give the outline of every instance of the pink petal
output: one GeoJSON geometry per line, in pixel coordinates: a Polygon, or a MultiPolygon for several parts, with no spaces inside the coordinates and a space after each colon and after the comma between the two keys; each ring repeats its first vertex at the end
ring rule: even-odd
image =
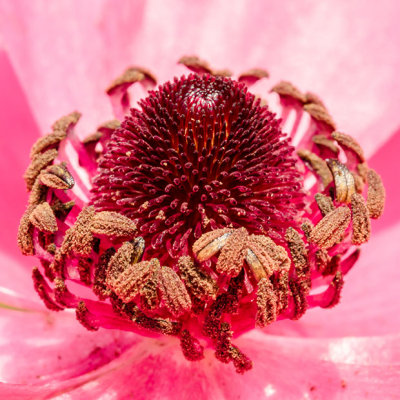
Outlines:
{"type": "MultiPolygon", "coordinates": [[[[251,333],[237,342],[255,362],[254,369],[243,376],[237,375],[229,365],[221,365],[214,362],[212,353],[208,351],[204,360],[197,363],[192,363],[185,360],[173,340],[165,340],[161,342],[145,341],[139,343],[116,360],[82,376],[47,384],[41,387],[41,394],[58,399],[102,398],[107,392],[107,398],[118,399],[134,398],[139,400],[153,398],[195,399],[259,399],[263,398],[294,399],[307,398],[340,399],[377,398],[394,399],[398,394],[400,387],[399,376],[400,336],[377,338],[350,338],[331,340],[309,340],[271,336],[259,333],[251,333]]],[[[13,394],[14,386],[0,387],[0,393],[13,394]]],[[[21,386],[28,392],[34,393],[40,389],[36,386],[25,385],[21,386]]]]}
{"type": "Polygon", "coordinates": [[[140,339],[140,337],[118,331],[106,330],[95,332],[90,332],[78,324],[73,313],[52,313],[44,309],[33,311],[20,311],[0,309],[0,327],[2,334],[0,340],[0,381],[11,383],[44,385],[50,382],[55,382],[70,379],[87,373],[109,363],[119,356],[140,339]]]}
{"type": "Polygon", "coordinates": [[[400,82],[397,78],[400,61],[398,49],[400,42],[397,19],[399,4],[393,1],[371,2],[366,5],[361,0],[350,2],[325,1],[291,2],[292,3],[253,1],[250,6],[246,0],[227,2],[223,0],[193,3],[149,1],[145,3],[129,2],[116,6],[113,1],[84,2],[86,3],[57,2],[51,5],[40,2],[3,2],[0,22],[8,51],[21,79],[28,91],[30,101],[43,129],[47,127],[55,118],[76,108],[83,111],[88,120],[81,122],[84,128],[92,127],[97,118],[111,115],[102,94],[109,81],[131,63],[152,67],[162,80],[169,78],[176,60],[184,53],[198,53],[220,68],[229,67],[239,72],[254,66],[264,67],[270,70],[273,81],[284,78],[294,81],[302,90],[313,90],[323,97],[337,120],[340,128],[363,139],[368,154],[388,137],[398,124],[397,105],[400,99],[400,82]]]}
{"type": "Polygon", "coordinates": [[[0,251],[4,251],[23,264],[29,261],[21,256],[16,243],[16,234],[20,218],[26,207],[27,192],[22,177],[28,161],[30,148],[39,135],[37,126],[33,118],[23,90],[20,85],[8,58],[7,54],[0,50],[0,125],[1,129],[0,142],[1,155],[0,159],[1,185],[0,207],[1,211],[0,251]]]}

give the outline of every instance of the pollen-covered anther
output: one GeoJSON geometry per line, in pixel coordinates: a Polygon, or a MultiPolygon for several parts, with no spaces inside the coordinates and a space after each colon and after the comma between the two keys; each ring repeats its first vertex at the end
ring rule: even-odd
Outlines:
{"type": "Polygon", "coordinates": [[[36,154],[25,172],[24,177],[28,190],[31,190],[34,184],[36,179],[39,175],[41,171],[51,163],[52,163],[57,156],[59,152],[55,149],[50,149],[42,153],[36,154]]]}
{"type": "Polygon", "coordinates": [[[289,285],[292,297],[293,303],[293,314],[291,318],[292,319],[296,320],[302,317],[306,311],[308,306],[307,297],[306,297],[309,290],[308,282],[306,280],[298,279],[295,280],[291,279],[289,281],[289,285]]]}
{"type": "Polygon", "coordinates": [[[331,198],[331,197],[325,195],[321,193],[317,193],[315,196],[315,199],[322,215],[323,216],[327,215],[328,214],[335,209],[333,202],[331,198]]]}
{"type": "Polygon", "coordinates": [[[211,231],[204,234],[193,244],[193,251],[196,255],[196,258],[201,262],[209,259],[224,247],[228,239],[234,231],[233,229],[225,228],[211,231]]]}
{"type": "Polygon", "coordinates": [[[225,245],[223,246],[217,261],[216,268],[217,272],[230,276],[237,276],[242,268],[244,259],[247,252],[247,244],[248,234],[245,228],[239,228],[232,233],[229,237],[225,245]]]}
{"type": "Polygon", "coordinates": [[[376,219],[382,215],[384,207],[385,201],[385,189],[382,182],[381,178],[377,172],[370,168],[367,173],[368,190],[367,195],[367,207],[371,218],[376,219]]]}
{"type": "Polygon", "coordinates": [[[278,300],[272,284],[270,280],[266,278],[262,278],[258,283],[257,296],[257,304],[256,325],[260,327],[264,327],[275,321],[277,317],[277,304],[278,300]]]}
{"type": "Polygon", "coordinates": [[[333,181],[332,174],[326,162],[321,158],[314,153],[307,150],[298,150],[297,153],[300,158],[304,161],[308,163],[315,172],[320,178],[324,187],[326,187],[333,181]]]}
{"type": "Polygon", "coordinates": [[[331,171],[334,178],[335,188],[335,197],[338,202],[349,203],[351,202],[351,198],[355,191],[355,185],[353,176],[347,167],[339,161],[335,159],[328,159],[327,163],[331,171]]]}
{"type": "Polygon", "coordinates": [[[366,242],[370,239],[371,225],[368,209],[365,203],[364,198],[361,194],[354,193],[351,200],[352,216],[353,229],[352,238],[352,243],[358,245],[366,242]]]}
{"type": "Polygon", "coordinates": [[[91,321],[91,314],[88,309],[84,301],[80,301],[77,307],[76,308],[76,317],[79,322],[87,329],[91,331],[95,331],[99,329],[98,326],[94,325],[93,321],[91,321]]]}
{"type": "Polygon", "coordinates": [[[39,177],[42,184],[54,189],[66,190],[70,189],[74,186],[75,182],[73,177],[69,171],[64,163],[57,165],[52,165],[48,167],[40,173],[39,177]]]}
{"type": "Polygon", "coordinates": [[[192,361],[196,361],[200,360],[204,358],[204,349],[200,342],[190,334],[188,330],[185,329],[180,332],[180,342],[183,354],[184,354],[185,358],[192,361]]]}
{"type": "Polygon", "coordinates": [[[336,130],[336,125],[333,119],[324,106],[320,104],[312,103],[308,103],[303,106],[304,110],[317,122],[322,123],[330,129],[328,130],[336,130]]]}
{"type": "Polygon", "coordinates": [[[213,71],[208,62],[199,58],[198,56],[185,56],[181,57],[178,61],[178,63],[183,65],[195,73],[200,74],[208,73],[209,74],[213,74],[213,71]]]}
{"type": "Polygon", "coordinates": [[[309,271],[310,269],[307,250],[303,241],[300,235],[295,229],[291,227],[287,229],[285,236],[295,268],[296,272],[298,278],[304,278],[308,277],[309,271]]]}
{"type": "Polygon", "coordinates": [[[253,84],[261,79],[265,78],[269,78],[269,74],[266,70],[257,68],[255,68],[247,71],[239,75],[238,80],[239,82],[243,82],[247,85],[253,85],[253,84]]]}
{"type": "Polygon", "coordinates": [[[325,135],[320,134],[322,135],[317,134],[319,135],[315,135],[312,137],[312,141],[317,145],[321,147],[324,147],[328,149],[333,153],[336,155],[339,153],[339,148],[335,145],[334,141],[330,140],[325,135]]]}
{"type": "Polygon", "coordinates": [[[325,293],[324,296],[324,301],[321,305],[322,308],[331,308],[338,304],[340,300],[341,293],[344,283],[343,276],[342,272],[338,271],[335,275],[331,282],[329,287],[325,293]]]}
{"type": "Polygon", "coordinates": [[[34,287],[48,309],[55,311],[60,311],[64,309],[56,302],[52,291],[45,279],[37,267],[34,267],[32,271],[32,278],[34,283],[34,287]]]}
{"type": "Polygon", "coordinates": [[[196,298],[200,299],[215,298],[216,294],[218,288],[215,281],[211,277],[207,275],[199,269],[199,267],[195,265],[194,261],[191,257],[187,256],[182,256],[178,261],[179,272],[182,279],[189,293],[196,298]]]}
{"type": "Polygon", "coordinates": [[[35,254],[35,251],[33,239],[33,226],[30,220],[30,216],[35,207],[33,206],[28,206],[20,221],[18,230],[17,239],[18,246],[21,251],[23,255],[30,256],[35,254]]]}
{"type": "Polygon", "coordinates": [[[183,283],[179,277],[173,269],[165,266],[161,268],[160,281],[160,288],[163,300],[167,309],[174,317],[178,317],[185,312],[190,310],[192,306],[191,300],[189,295],[183,283]]]}
{"type": "Polygon", "coordinates": [[[160,265],[158,259],[153,259],[150,261],[144,261],[134,264],[130,264],[130,258],[122,258],[120,253],[114,256],[116,259],[110,262],[110,267],[113,268],[113,275],[110,275],[107,281],[110,288],[120,299],[127,303],[133,301],[140,291],[145,285],[154,269],[160,269],[160,265]],[[117,260],[121,263],[118,265],[119,273],[116,273],[116,267],[113,265],[117,260]]]}
{"type": "Polygon", "coordinates": [[[112,237],[132,237],[135,233],[137,229],[136,224],[132,220],[125,216],[116,212],[110,211],[102,211],[96,213],[90,223],[90,229],[93,235],[102,235],[112,237]]]}
{"type": "Polygon", "coordinates": [[[320,220],[320,222],[315,226],[311,232],[309,240],[314,243],[318,246],[323,249],[327,249],[340,242],[343,238],[343,236],[350,222],[351,218],[351,214],[350,209],[346,206],[342,206],[332,211],[320,220]]]}
{"type": "Polygon", "coordinates": [[[48,202],[43,202],[34,208],[32,212],[29,217],[29,221],[38,229],[42,232],[49,232],[53,233],[58,230],[57,221],[53,211],[51,207],[48,202]]]}
{"type": "Polygon", "coordinates": [[[333,139],[335,139],[340,145],[342,147],[354,153],[358,158],[360,162],[364,162],[365,158],[364,153],[362,148],[359,144],[352,136],[339,132],[333,132],[331,135],[333,139]]]}
{"type": "Polygon", "coordinates": [[[146,80],[150,82],[154,85],[156,84],[156,80],[152,73],[140,67],[129,67],[118,77],[113,81],[106,91],[109,95],[115,92],[120,91],[124,91],[135,82],[145,81],[146,80]]]}
{"type": "Polygon", "coordinates": [[[301,103],[302,104],[306,102],[306,98],[304,94],[291,83],[286,81],[281,81],[272,88],[271,91],[276,93],[280,96],[284,98],[290,98],[295,100],[301,103]]]}

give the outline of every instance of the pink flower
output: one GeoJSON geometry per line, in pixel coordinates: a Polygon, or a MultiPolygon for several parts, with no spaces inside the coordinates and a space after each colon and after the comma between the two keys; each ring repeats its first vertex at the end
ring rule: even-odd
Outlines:
{"type": "Polygon", "coordinates": [[[399,146],[397,111],[399,102],[397,6],[382,2],[372,6],[356,3],[295,3],[284,7],[244,2],[183,5],[159,2],[135,4],[107,2],[80,6],[77,11],[68,3],[47,4],[13,3],[1,5],[0,18],[3,51],[0,55],[2,94],[1,107],[2,191],[1,274],[0,278],[1,332],[0,394],[6,398],[285,398],[395,398],[399,391],[399,327],[397,293],[399,275],[397,238],[399,234],[395,157],[399,146]],[[78,126],[83,134],[89,132],[99,123],[112,117],[103,94],[104,87],[130,63],[151,67],[161,82],[185,71],[173,66],[174,60],[184,53],[201,53],[219,67],[232,67],[237,74],[253,66],[268,67],[273,82],[287,77],[302,89],[315,91],[323,97],[340,129],[353,135],[363,145],[371,166],[381,173],[386,186],[388,198],[384,217],[372,226],[372,239],[363,247],[361,259],[347,277],[341,303],[332,310],[312,309],[299,321],[279,321],[262,330],[248,332],[233,341],[253,360],[254,368],[243,376],[237,375],[231,367],[216,362],[211,350],[206,351],[204,360],[194,363],[185,360],[175,338],[150,339],[116,330],[85,331],[70,313],[49,313],[40,303],[30,281],[31,259],[22,258],[17,251],[13,232],[25,207],[26,194],[20,180],[27,163],[30,145],[60,116],[78,108],[84,115],[78,126]]]}

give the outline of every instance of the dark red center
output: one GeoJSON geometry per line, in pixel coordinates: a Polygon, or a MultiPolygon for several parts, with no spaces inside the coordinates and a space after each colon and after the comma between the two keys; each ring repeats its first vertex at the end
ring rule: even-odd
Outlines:
{"type": "Polygon", "coordinates": [[[280,242],[287,227],[293,225],[302,203],[302,178],[295,165],[292,148],[281,132],[279,120],[248,91],[244,85],[228,78],[220,77],[189,75],[165,84],[139,103],[141,110],[133,109],[110,139],[97,176],[94,181],[92,202],[98,210],[112,210],[123,214],[136,221],[147,246],[145,257],[156,257],[163,261],[169,258],[175,259],[190,252],[192,243],[205,232],[222,227],[245,227],[250,233],[265,234],[280,242]]]}

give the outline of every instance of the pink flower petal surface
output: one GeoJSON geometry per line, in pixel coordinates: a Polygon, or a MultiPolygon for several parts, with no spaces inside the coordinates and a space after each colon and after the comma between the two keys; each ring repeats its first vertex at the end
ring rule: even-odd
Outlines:
{"type": "Polygon", "coordinates": [[[171,77],[175,62],[181,55],[197,53],[220,68],[229,67],[238,72],[256,66],[268,68],[273,80],[286,79],[293,80],[302,90],[311,90],[321,95],[329,106],[341,129],[361,138],[368,155],[398,126],[397,105],[400,101],[400,82],[398,78],[400,34],[397,20],[400,4],[389,0],[366,4],[361,1],[305,1],[273,2],[255,1],[250,4],[246,0],[188,2],[174,1],[118,2],[102,0],[84,2],[59,1],[51,4],[43,1],[27,2],[17,1],[1,3],[0,24],[6,46],[42,129],[46,129],[55,118],[76,108],[84,112],[83,129],[93,129],[93,123],[110,116],[110,110],[105,102],[102,92],[109,82],[129,64],[137,64],[153,68],[162,81],[171,77]]]}
{"type": "Polygon", "coordinates": [[[400,368],[399,362],[400,342],[399,336],[366,339],[354,338],[327,340],[276,337],[260,333],[251,333],[241,339],[237,342],[255,361],[255,368],[244,376],[236,375],[229,366],[215,364],[211,353],[207,351],[205,360],[198,363],[190,363],[184,359],[174,341],[168,340],[158,342],[143,340],[111,362],[92,371],[74,378],[37,385],[23,383],[19,385],[11,384],[0,386],[0,395],[16,395],[16,398],[28,398],[33,395],[37,398],[74,399],[90,398],[103,399],[134,399],[142,400],[153,398],[158,399],[173,398],[178,400],[190,398],[195,400],[206,399],[216,400],[229,398],[248,399],[298,399],[303,398],[316,399],[320,398],[329,399],[338,398],[343,399],[376,398],[395,399],[398,393],[400,368]]]}

